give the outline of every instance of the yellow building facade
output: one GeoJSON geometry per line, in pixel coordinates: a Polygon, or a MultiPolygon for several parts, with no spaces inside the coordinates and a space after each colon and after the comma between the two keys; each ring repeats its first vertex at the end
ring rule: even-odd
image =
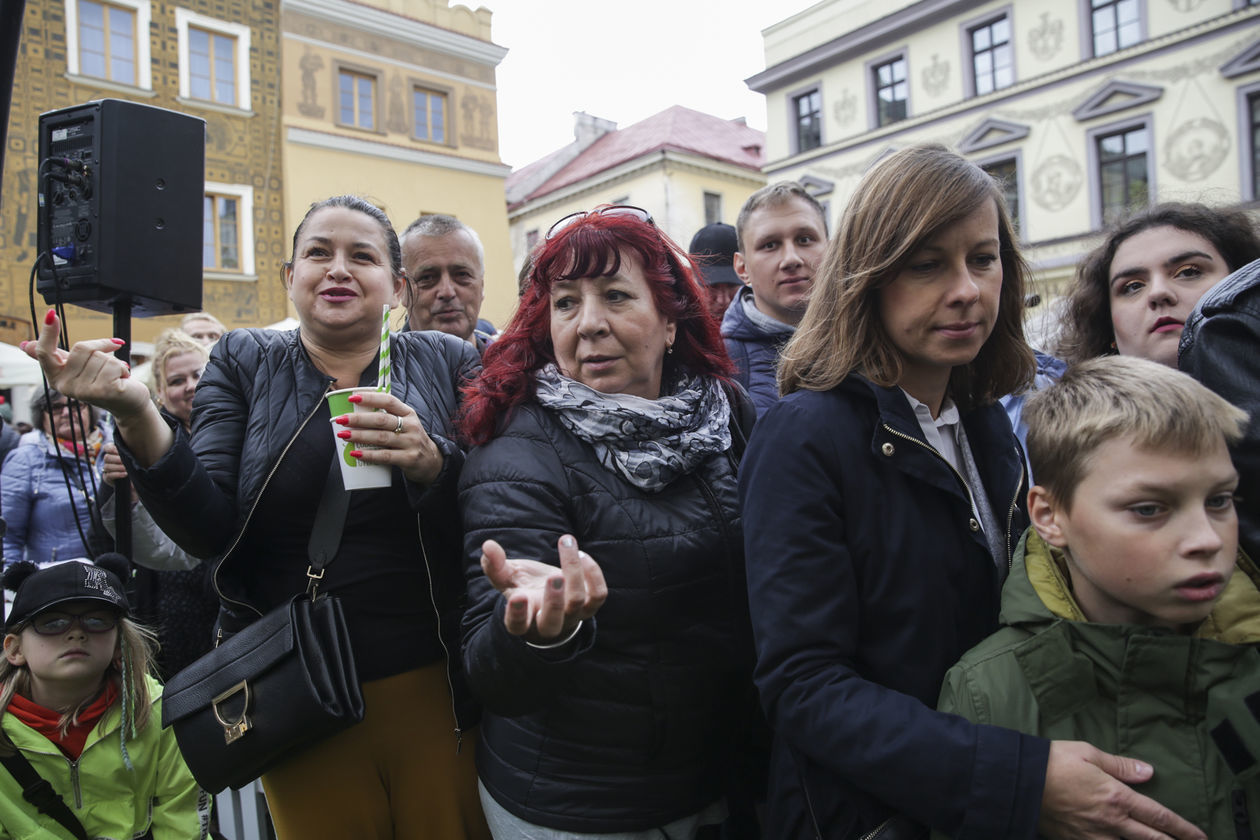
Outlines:
{"type": "Polygon", "coordinates": [[[498,156],[496,67],[507,51],[490,41],[490,11],[449,5],[443,0],[284,0],[282,7],[283,147],[286,230],[290,235],[312,202],[348,192],[364,196],[385,209],[399,232],[421,213],[445,213],[456,217],[477,231],[486,249],[485,301],[481,314],[500,326],[514,309],[516,296],[503,187],[509,171],[498,156]]]}
{"type": "Polygon", "coordinates": [[[947,144],[1002,178],[1047,305],[1110,222],[1145,204],[1172,200],[1260,206],[1257,158],[1260,133],[1260,3],[1239,0],[1008,0],[1003,2],[826,0],[763,31],[768,68],[747,81],[767,98],[768,177],[803,180],[829,207],[833,226],[863,172],[891,151],[923,141],[947,144]]]}
{"type": "MultiPolygon", "coordinates": [[[[28,278],[37,255],[36,229],[39,114],[101,98],[125,99],[195,115],[206,121],[205,176],[207,182],[203,290],[203,306],[230,327],[263,324],[285,316],[285,293],[271,279],[279,275],[284,218],[280,140],[279,39],[275,6],[238,0],[183,0],[167,4],[141,0],[27,0],[11,107],[0,213],[0,340],[12,343],[30,338],[28,278]]],[[[111,334],[111,316],[69,305],[66,318],[73,339],[111,334]]],[[[163,328],[178,324],[178,315],[133,320],[133,338],[148,342],[163,328]]],[[[43,299],[36,297],[36,312],[44,312],[43,299]]]]}

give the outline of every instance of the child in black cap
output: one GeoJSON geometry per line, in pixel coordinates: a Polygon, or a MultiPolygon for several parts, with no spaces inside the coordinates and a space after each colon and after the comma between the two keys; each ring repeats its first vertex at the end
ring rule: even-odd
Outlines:
{"type": "MultiPolygon", "coordinates": [[[[3,587],[16,592],[4,629],[4,659],[0,663],[0,763],[19,753],[51,788],[90,837],[138,837],[150,831],[154,840],[207,837],[209,797],[197,787],[179,752],[172,732],[160,727],[160,684],[149,674],[154,636],[129,618],[130,606],[120,579],[126,576],[127,562],[121,555],[103,555],[96,564],[73,561],[39,569],[32,563],[11,563],[3,576],[3,587]]],[[[24,795],[33,785],[20,783],[9,763],[0,768],[0,837],[67,836],[65,808],[51,808],[46,798],[24,795]]]]}

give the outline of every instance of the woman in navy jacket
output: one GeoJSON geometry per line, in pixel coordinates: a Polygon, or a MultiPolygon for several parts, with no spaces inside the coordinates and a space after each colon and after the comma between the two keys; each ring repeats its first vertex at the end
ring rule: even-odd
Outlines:
{"type": "Polygon", "coordinates": [[[1140,823],[1160,819],[1171,836],[1196,837],[1194,829],[1120,783],[1141,781],[1149,770],[1077,743],[1055,743],[933,711],[942,677],[962,653],[996,629],[1000,591],[1015,544],[1025,526],[1023,460],[997,397],[1026,385],[1033,372],[1033,354],[1022,339],[1023,266],[999,189],[984,171],[941,147],[916,147],[889,157],[863,178],[831,243],[800,329],[785,350],[779,383],[786,396],[759,421],[740,473],[750,605],[758,656],[756,679],[775,735],[768,822],[774,837],[917,837],[923,825],[966,838],[1125,836],[1140,823]]]}

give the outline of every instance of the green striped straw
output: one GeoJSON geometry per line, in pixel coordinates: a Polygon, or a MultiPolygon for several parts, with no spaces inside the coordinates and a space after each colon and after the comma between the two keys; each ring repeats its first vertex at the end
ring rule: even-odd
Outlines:
{"type": "Polygon", "coordinates": [[[390,325],[389,327],[390,306],[386,303],[383,307],[381,338],[380,342],[377,390],[389,394],[391,390],[390,325]]]}

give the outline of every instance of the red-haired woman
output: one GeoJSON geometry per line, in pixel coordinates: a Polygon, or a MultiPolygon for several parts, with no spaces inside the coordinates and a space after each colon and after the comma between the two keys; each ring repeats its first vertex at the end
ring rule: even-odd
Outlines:
{"type": "Polygon", "coordinates": [[[731,366],[688,260],[639,207],[607,206],[561,219],[538,251],[517,316],[485,355],[483,375],[467,392],[462,430],[473,445],[459,483],[469,567],[469,605],[463,623],[463,655],[470,683],[486,708],[477,762],[487,820],[496,837],[690,837],[725,820],[734,749],[756,712],[750,689],[751,667],[736,470],[753,412],[746,396],[728,382],[731,366]]]}

